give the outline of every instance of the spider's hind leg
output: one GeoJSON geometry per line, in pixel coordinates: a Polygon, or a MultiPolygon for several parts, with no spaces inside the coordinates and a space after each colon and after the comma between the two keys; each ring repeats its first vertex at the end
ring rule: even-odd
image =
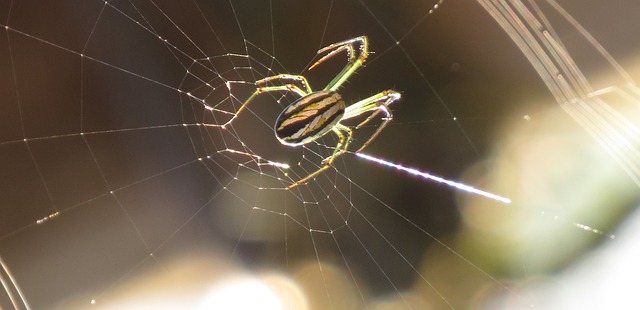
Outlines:
{"type": "Polygon", "coordinates": [[[342,125],[338,123],[332,130],[339,136],[339,141],[331,155],[322,161],[322,166],[317,170],[311,173],[305,177],[288,186],[288,188],[292,188],[305,183],[312,179],[324,171],[331,167],[332,164],[335,159],[346,151],[352,138],[352,129],[346,126],[342,125]]]}
{"type": "Polygon", "coordinates": [[[342,154],[347,151],[348,146],[352,139],[352,129],[339,123],[332,129],[339,137],[339,142],[335,147],[334,151],[331,156],[328,157],[323,160],[322,163],[327,165],[331,165],[334,159],[342,154]],[[346,132],[346,138],[344,133],[342,132],[346,132]]]}
{"type": "Polygon", "coordinates": [[[382,119],[382,123],[370,137],[356,152],[360,152],[370,144],[392,119],[393,115],[388,106],[401,98],[401,93],[391,90],[387,90],[355,103],[347,107],[343,119],[348,119],[356,117],[368,112],[372,112],[372,114],[356,126],[357,129],[369,122],[374,117],[383,112],[385,115],[382,119]]]}

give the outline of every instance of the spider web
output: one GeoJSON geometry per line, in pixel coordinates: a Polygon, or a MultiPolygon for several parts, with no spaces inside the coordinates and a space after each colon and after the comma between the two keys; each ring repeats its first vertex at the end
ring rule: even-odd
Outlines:
{"type": "MultiPolygon", "coordinates": [[[[617,151],[609,131],[593,141],[600,131],[582,112],[561,106],[535,70],[499,27],[501,8],[490,14],[493,1],[395,4],[360,1],[292,3],[250,1],[91,1],[40,3],[36,1],[1,1],[0,18],[4,31],[0,50],[2,115],[0,131],[1,194],[0,253],[4,293],[0,298],[1,308],[163,307],[167,308],[246,307],[253,300],[275,308],[497,308],[501,302],[527,305],[529,285],[537,287],[548,273],[569,265],[604,236],[579,230],[606,229],[637,201],[637,127],[624,125],[632,151],[617,151]],[[337,56],[309,71],[319,47],[364,34],[369,36],[373,53],[364,66],[339,90],[349,103],[390,88],[402,91],[403,99],[393,104],[394,120],[365,151],[515,198],[515,206],[506,206],[378,166],[347,153],[311,182],[287,190],[287,186],[319,168],[338,142],[332,134],[300,148],[285,147],[274,138],[273,125],[278,114],[296,97],[284,92],[261,95],[235,119],[236,111],[255,89],[255,80],[281,73],[303,74],[315,90],[324,87],[344,65],[346,58],[337,56]],[[602,162],[597,174],[585,178],[583,169],[602,162]],[[526,154],[540,155],[551,168],[547,171],[526,154]],[[547,185],[572,189],[557,192],[545,190],[547,185]],[[614,161],[597,143],[613,154],[614,161]]],[[[607,64],[595,63],[599,44],[578,39],[580,32],[563,20],[553,1],[526,6],[547,20],[572,49],[588,48],[593,54],[579,54],[575,59],[590,79],[607,64]]],[[[588,97],[622,98],[632,105],[609,107],[627,114],[615,122],[622,125],[637,119],[637,87],[618,69],[619,79],[598,79],[588,97]]],[[[612,40],[603,43],[619,51],[618,59],[638,51],[638,44],[612,40]]],[[[375,131],[380,119],[354,132],[353,151],[375,131]]],[[[591,10],[566,9],[588,20],[591,10]]],[[[625,8],[603,7],[623,15],[625,8]]],[[[623,65],[635,76],[630,62],[623,65]]]]}

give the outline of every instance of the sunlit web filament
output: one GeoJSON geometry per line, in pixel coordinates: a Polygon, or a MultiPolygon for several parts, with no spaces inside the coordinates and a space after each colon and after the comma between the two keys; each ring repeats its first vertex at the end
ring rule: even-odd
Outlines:
{"type": "Polygon", "coordinates": [[[383,159],[378,158],[362,153],[356,153],[356,156],[379,164],[397,169],[423,178],[445,184],[449,186],[466,192],[483,196],[507,204],[511,203],[511,199],[481,190],[465,184],[449,180],[412,168],[405,167],[401,165],[393,163],[383,159]]]}
{"type": "MultiPolygon", "coordinates": [[[[454,188],[493,199],[506,204],[511,204],[511,199],[497,195],[492,193],[477,189],[471,186],[461,183],[449,180],[412,168],[405,167],[401,165],[390,162],[386,160],[362,153],[355,153],[358,157],[386,166],[394,168],[406,172],[410,174],[419,176],[423,178],[445,184],[454,188]]],[[[615,239],[615,235],[609,234],[603,231],[584,224],[582,224],[565,219],[558,216],[553,216],[553,219],[559,221],[569,224],[580,229],[606,237],[610,239],[615,239]]],[[[541,215],[547,215],[542,210],[541,215]]]]}

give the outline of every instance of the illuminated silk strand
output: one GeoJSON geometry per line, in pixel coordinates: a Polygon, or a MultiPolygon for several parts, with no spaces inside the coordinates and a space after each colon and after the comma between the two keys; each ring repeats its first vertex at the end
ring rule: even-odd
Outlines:
{"type": "MultiPolygon", "coordinates": [[[[492,193],[477,189],[471,186],[461,183],[445,179],[413,168],[409,168],[401,165],[390,162],[386,160],[362,153],[355,153],[356,156],[381,165],[393,168],[430,180],[445,184],[449,186],[469,193],[483,196],[509,205],[512,201],[508,198],[497,195],[492,193]]],[[[609,234],[604,231],[582,224],[565,219],[558,216],[552,216],[552,219],[566,223],[576,227],[580,229],[604,236],[610,239],[615,239],[615,235],[609,234]]],[[[540,214],[544,216],[547,215],[545,211],[540,211],[540,214]]]]}
{"type": "Polygon", "coordinates": [[[504,197],[488,192],[481,190],[465,184],[449,180],[412,168],[410,168],[397,164],[363,153],[356,153],[355,155],[366,160],[403,171],[423,178],[445,184],[449,186],[469,193],[483,196],[509,205],[512,201],[508,198],[504,197]]]}

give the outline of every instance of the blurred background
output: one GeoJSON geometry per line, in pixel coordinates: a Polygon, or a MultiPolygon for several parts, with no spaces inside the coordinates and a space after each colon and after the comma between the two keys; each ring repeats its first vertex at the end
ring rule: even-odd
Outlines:
{"type": "MultiPolygon", "coordinates": [[[[640,75],[640,4],[633,1],[425,1],[55,1],[1,0],[0,9],[0,157],[0,309],[530,309],[629,309],[639,307],[633,284],[640,275],[636,246],[640,177],[640,92],[634,83],[640,75]],[[303,74],[314,89],[322,89],[340,70],[347,59],[341,54],[308,71],[321,47],[362,35],[368,36],[372,53],[365,64],[339,91],[350,103],[390,88],[402,92],[402,99],[392,105],[393,121],[364,152],[510,198],[510,205],[472,195],[346,154],[310,183],[289,190],[285,187],[318,168],[338,141],[332,134],[302,148],[289,148],[276,141],[271,124],[295,96],[275,93],[259,97],[229,125],[222,128],[255,89],[255,80],[280,73],[303,74]],[[287,170],[269,163],[276,162],[291,165],[287,170]]],[[[382,122],[377,118],[354,133],[353,152],[382,122]]]]}

